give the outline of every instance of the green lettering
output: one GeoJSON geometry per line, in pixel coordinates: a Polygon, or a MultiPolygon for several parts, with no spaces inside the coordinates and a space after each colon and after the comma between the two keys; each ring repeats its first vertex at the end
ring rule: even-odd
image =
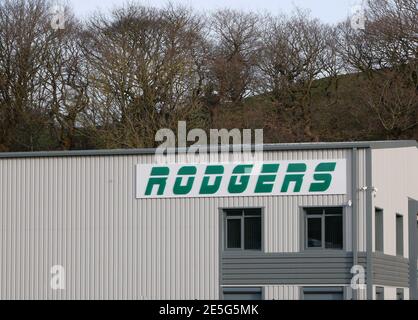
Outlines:
{"type": "Polygon", "coordinates": [[[316,181],[320,181],[321,182],[316,182],[311,184],[309,192],[324,192],[328,190],[331,184],[332,180],[332,176],[329,172],[334,172],[336,168],[336,164],[335,162],[333,163],[322,163],[317,166],[315,171],[314,178],[316,181]],[[317,173],[320,172],[322,173],[317,173]]]}
{"type": "Polygon", "coordinates": [[[195,178],[195,176],[197,172],[197,168],[194,166],[188,166],[180,168],[177,175],[181,177],[176,178],[175,184],[173,189],[173,193],[176,195],[187,195],[192,189],[195,178]],[[186,186],[182,186],[181,184],[183,177],[188,177],[186,176],[190,176],[187,180],[186,186]]]}
{"type": "Polygon", "coordinates": [[[265,164],[267,165],[263,165],[261,174],[258,179],[257,184],[255,189],[255,193],[271,193],[273,189],[274,185],[274,183],[277,177],[277,173],[279,169],[279,164],[265,164]]]}
{"type": "Polygon", "coordinates": [[[284,193],[288,192],[289,186],[291,182],[294,182],[295,184],[293,192],[300,192],[303,183],[304,173],[306,172],[307,168],[306,164],[289,164],[288,168],[287,173],[293,173],[291,174],[287,174],[285,177],[281,191],[283,193],[284,193]],[[296,173],[302,173],[300,174],[294,174],[296,173]]]}
{"type": "Polygon", "coordinates": [[[239,165],[233,170],[233,174],[230,181],[228,189],[229,193],[234,194],[240,194],[242,193],[247,189],[250,177],[251,172],[253,168],[253,165],[239,165]],[[240,182],[238,182],[238,177],[240,177],[240,182]]]}
{"type": "Polygon", "coordinates": [[[170,171],[168,167],[154,167],[151,172],[151,176],[148,182],[148,184],[146,190],[145,195],[149,196],[153,194],[152,193],[154,186],[158,186],[157,196],[158,195],[163,195],[165,190],[167,179],[170,171]]]}
{"type": "Polygon", "coordinates": [[[222,174],[224,174],[224,167],[222,166],[208,166],[206,169],[202,184],[200,191],[200,194],[206,195],[215,194],[219,189],[221,184],[222,178],[222,174]],[[211,175],[217,175],[215,179],[215,180],[214,184],[210,185],[209,180],[211,175]]]}

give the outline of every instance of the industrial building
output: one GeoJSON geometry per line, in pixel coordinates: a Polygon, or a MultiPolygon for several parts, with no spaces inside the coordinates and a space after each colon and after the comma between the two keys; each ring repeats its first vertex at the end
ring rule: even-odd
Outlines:
{"type": "Polygon", "coordinates": [[[14,153],[0,153],[0,299],[228,299],[302,300],[345,299],[418,299],[417,277],[418,146],[416,141],[386,141],[381,142],[308,143],[264,145],[262,163],[205,163],[196,158],[196,163],[182,161],[183,150],[179,149],[174,163],[162,164],[155,162],[155,149],[126,150],[14,153]],[[360,283],[364,277],[365,286],[351,287],[351,283],[360,283]],[[59,285],[53,286],[58,275],[59,285]]]}

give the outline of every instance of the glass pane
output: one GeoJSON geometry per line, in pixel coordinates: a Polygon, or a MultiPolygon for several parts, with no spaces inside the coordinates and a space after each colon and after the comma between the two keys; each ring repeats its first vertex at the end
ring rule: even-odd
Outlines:
{"type": "Polygon", "coordinates": [[[324,209],[322,208],[310,208],[306,209],[307,216],[308,215],[322,215],[324,213],[324,209]]]}
{"type": "Polygon", "coordinates": [[[341,292],[319,292],[317,293],[311,292],[307,293],[304,293],[303,298],[305,299],[303,300],[323,301],[340,300],[344,300],[343,297],[343,293],[341,292]]]}
{"type": "Polygon", "coordinates": [[[320,218],[308,218],[307,220],[307,224],[308,244],[307,242],[308,248],[321,248],[322,246],[322,234],[321,230],[322,228],[321,223],[322,225],[322,219],[320,218]]]}
{"type": "Polygon", "coordinates": [[[402,289],[397,289],[397,300],[404,300],[404,290],[402,289]]]}
{"type": "Polygon", "coordinates": [[[253,301],[262,300],[262,296],[261,292],[246,292],[238,293],[224,292],[223,296],[223,300],[245,301],[253,301]]]}
{"type": "Polygon", "coordinates": [[[380,287],[377,287],[376,290],[376,300],[385,300],[384,297],[384,288],[380,287]]]}
{"type": "Polygon", "coordinates": [[[227,222],[227,248],[230,249],[241,249],[241,219],[228,219],[227,222]]]}
{"type": "Polygon", "coordinates": [[[397,215],[396,218],[396,252],[398,256],[402,256],[404,255],[403,242],[404,238],[403,233],[403,216],[397,215]]]}
{"type": "Polygon", "coordinates": [[[261,250],[261,218],[245,218],[244,230],[245,244],[245,250],[261,250]]]}
{"type": "Polygon", "coordinates": [[[328,215],[342,215],[342,208],[340,207],[332,207],[330,208],[325,208],[325,214],[328,215]]]}
{"type": "Polygon", "coordinates": [[[243,214],[243,210],[239,209],[229,209],[224,211],[226,212],[226,213],[228,217],[231,216],[242,216],[243,214]]]}
{"type": "Polygon", "coordinates": [[[384,241],[383,236],[383,230],[384,232],[383,225],[383,211],[379,209],[376,209],[375,214],[375,250],[379,252],[383,252],[384,247],[383,246],[384,241]]]}
{"type": "Polygon", "coordinates": [[[261,209],[246,209],[244,210],[245,216],[261,216],[261,209]]]}
{"type": "Polygon", "coordinates": [[[326,216],[325,219],[325,248],[330,249],[342,249],[343,247],[343,229],[342,216],[326,216]]]}

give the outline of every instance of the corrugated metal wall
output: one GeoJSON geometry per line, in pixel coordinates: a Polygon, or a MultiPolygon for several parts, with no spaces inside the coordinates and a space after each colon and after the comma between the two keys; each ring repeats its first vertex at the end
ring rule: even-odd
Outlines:
{"type": "Polygon", "coordinates": [[[373,164],[373,184],[378,190],[373,199],[373,206],[383,209],[384,215],[384,254],[396,255],[396,214],[400,214],[404,217],[403,221],[404,231],[404,256],[409,257],[409,244],[408,240],[409,236],[408,221],[408,197],[418,199],[418,149],[414,147],[412,148],[385,149],[372,150],[373,164]]]}
{"type": "Polygon", "coordinates": [[[245,255],[223,254],[221,267],[222,277],[222,284],[230,286],[237,285],[292,285],[334,285],[349,284],[352,277],[350,271],[353,265],[353,256],[351,252],[314,252],[292,253],[272,253],[268,254],[264,253],[245,255]]]}
{"type": "MultiPolygon", "coordinates": [[[[252,206],[265,207],[265,247],[267,252],[298,252],[300,247],[299,238],[299,206],[320,205],[345,205],[351,196],[252,197],[248,198],[135,200],[135,165],[139,163],[152,163],[154,159],[151,155],[135,156],[112,156],[57,158],[0,159],[0,299],[217,299],[219,295],[219,208],[252,206]],[[64,265],[66,273],[66,290],[54,291],[50,289],[50,268],[54,265],[64,265]]],[[[264,160],[347,159],[348,170],[352,167],[350,150],[267,152],[264,160]]],[[[346,243],[351,251],[351,213],[348,209],[346,243]]],[[[364,235],[360,233],[359,249],[365,248],[364,235]]],[[[364,169],[360,168],[360,176],[364,176],[364,169]]],[[[349,182],[352,174],[348,172],[349,182]]]]}

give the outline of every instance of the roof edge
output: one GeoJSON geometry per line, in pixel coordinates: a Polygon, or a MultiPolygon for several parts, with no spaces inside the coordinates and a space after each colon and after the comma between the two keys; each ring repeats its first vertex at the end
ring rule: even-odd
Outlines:
{"type": "MultiPolygon", "coordinates": [[[[414,140],[401,140],[397,141],[375,141],[331,142],[275,144],[263,144],[262,151],[287,151],[310,150],[350,149],[355,148],[387,149],[417,147],[418,149],[418,143],[414,140]]],[[[120,149],[98,150],[84,150],[62,151],[47,151],[25,152],[0,153],[0,159],[27,158],[43,158],[66,157],[83,157],[106,156],[146,155],[151,155],[155,154],[157,149],[153,148],[145,149],[120,149]]],[[[216,152],[233,152],[233,146],[221,146],[210,145],[202,147],[203,151],[216,152]]],[[[241,145],[240,147],[247,151],[253,151],[262,150],[260,145],[241,145]]],[[[167,151],[172,154],[176,153],[182,154],[187,152],[190,148],[174,148],[167,151]]]]}

